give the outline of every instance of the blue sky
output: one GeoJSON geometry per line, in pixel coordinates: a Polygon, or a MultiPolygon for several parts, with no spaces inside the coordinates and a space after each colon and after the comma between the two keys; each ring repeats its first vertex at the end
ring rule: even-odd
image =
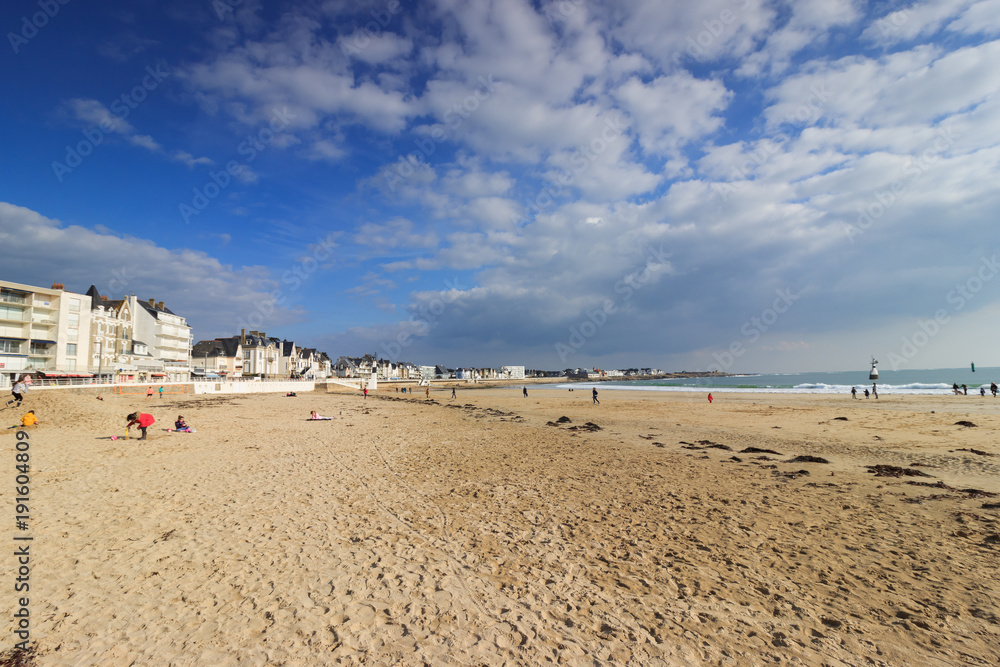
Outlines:
{"type": "Polygon", "coordinates": [[[795,371],[863,368],[872,354],[888,369],[1000,365],[995,337],[1000,279],[998,227],[1000,0],[901,2],[706,0],[697,3],[654,1],[294,2],[13,0],[0,8],[3,94],[0,104],[0,277],[23,283],[153,297],[188,319],[197,340],[257,329],[338,355],[365,354],[447,366],[523,364],[535,368],[658,366],[670,370],[795,371]]]}

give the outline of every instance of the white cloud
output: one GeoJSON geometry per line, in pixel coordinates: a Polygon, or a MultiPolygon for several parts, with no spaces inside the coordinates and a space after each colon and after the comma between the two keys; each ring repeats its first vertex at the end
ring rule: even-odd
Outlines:
{"type": "Polygon", "coordinates": [[[178,150],[173,153],[173,157],[190,168],[199,165],[208,165],[213,163],[212,159],[205,157],[195,157],[186,151],[178,150]]]}
{"type": "Polygon", "coordinates": [[[361,225],[357,230],[353,238],[354,242],[360,245],[365,246],[379,253],[383,253],[402,248],[425,248],[434,246],[439,242],[437,237],[432,231],[417,231],[412,221],[404,218],[395,218],[382,223],[367,222],[361,225]]]}
{"type": "Polygon", "coordinates": [[[391,33],[376,34],[371,29],[367,29],[342,36],[338,41],[341,50],[353,58],[372,64],[384,64],[391,63],[407,56],[413,50],[413,43],[410,39],[391,33]]]}
{"type": "MultiPolygon", "coordinates": [[[[967,25],[969,16],[967,11],[975,0],[924,0],[893,11],[875,19],[863,32],[862,38],[880,45],[888,46],[928,36],[936,32],[956,16],[963,15],[962,23],[967,25]]],[[[986,7],[978,7],[973,15],[983,13],[986,7]]]]}
{"type": "Polygon", "coordinates": [[[0,244],[4,251],[4,265],[10,278],[26,284],[45,286],[61,281],[70,291],[83,292],[92,284],[110,298],[121,298],[130,293],[164,302],[174,312],[185,317],[200,337],[231,335],[238,331],[238,322],[257,310],[260,304],[274,305],[274,321],[295,319],[291,298],[284,304],[272,304],[270,293],[279,285],[263,267],[249,266],[235,268],[225,265],[206,253],[189,249],[170,250],[145,239],[95,231],[76,225],[66,225],[23,207],[0,201],[0,244]]]}
{"type": "Polygon", "coordinates": [[[630,79],[614,92],[634,120],[640,143],[644,151],[651,154],[671,154],[684,144],[700,138],[718,129],[723,121],[717,113],[725,107],[732,95],[721,82],[695,79],[687,71],[661,77],[645,84],[637,78],[630,79]]]}
{"type": "Polygon", "coordinates": [[[341,147],[328,140],[317,140],[311,147],[309,155],[310,159],[334,162],[341,160],[348,152],[341,147]]]}
{"type": "Polygon", "coordinates": [[[980,0],[967,8],[960,17],[948,24],[948,30],[972,35],[981,34],[995,34],[1000,33],[1000,0],[980,0]]]}
{"type": "Polygon", "coordinates": [[[68,101],[68,107],[75,118],[91,126],[99,127],[103,132],[116,132],[126,135],[134,134],[134,129],[123,117],[111,113],[109,109],[102,103],[93,99],[75,98],[68,101]]]}
{"type": "Polygon", "coordinates": [[[140,135],[136,134],[129,137],[129,142],[134,145],[142,147],[153,152],[158,152],[162,151],[162,147],[151,137],[147,135],[140,135]]]}

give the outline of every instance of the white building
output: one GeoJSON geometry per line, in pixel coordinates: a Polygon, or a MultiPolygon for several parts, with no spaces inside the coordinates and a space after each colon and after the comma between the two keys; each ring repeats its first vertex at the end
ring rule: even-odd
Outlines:
{"type": "Polygon", "coordinates": [[[501,369],[501,377],[504,379],[525,379],[525,366],[503,366],[501,369]]]}
{"type": "Polygon", "coordinates": [[[258,376],[262,378],[273,378],[282,377],[280,373],[281,363],[281,352],[275,340],[267,337],[264,333],[256,331],[245,332],[241,330],[240,341],[244,358],[242,372],[244,376],[258,376]]]}
{"type": "Polygon", "coordinates": [[[148,346],[151,357],[150,362],[137,361],[139,381],[166,381],[185,382],[190,380],[192,339],[191,327],[187,325],[185,318],[175,314],[165,307],[163,301],[157,302],[153,299],[141,301],[134,295],[128,297],[133,318],[133,341],[144,343],[148,346]]]}
{"type": "Polygon", "coordinates": [[[38,372],[51,376],[88,376],[88,364],[91,316],[90,296],[66,291],[62,284],[55,284],[49,289],[0,280],[0,373],[12,377],[28,372],[38,372]]]}

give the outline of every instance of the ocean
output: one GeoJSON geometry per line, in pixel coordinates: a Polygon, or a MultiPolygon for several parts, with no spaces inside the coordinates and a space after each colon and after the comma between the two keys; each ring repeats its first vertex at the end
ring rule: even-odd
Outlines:
{"type": "MultiPolygon", "coordinates": [[[[870,367],[865,366],[853,371],[811,372],[780,374],[751,374],[735,376],[642,380],[602,381],[594,384],[600,390],[657,391],[755,392],[764,393],[849,393],[854,386],[862,396],[866,388],[871,389],[872,381],[868,379],[870,367]]],[[[980,386],[984,386],[989,397],[991,381],[1000,383],[1000,367],[977,368],[974,373],[969,366],[962,368],[903,370],[894,371],[879,368],[878,394],[952,394],[952,383],[966,384],[970,395],[979,393],[980,386]]],[[[579,389],[587,383],[576,382],[558,385],[557,387],[579,389]]]]}

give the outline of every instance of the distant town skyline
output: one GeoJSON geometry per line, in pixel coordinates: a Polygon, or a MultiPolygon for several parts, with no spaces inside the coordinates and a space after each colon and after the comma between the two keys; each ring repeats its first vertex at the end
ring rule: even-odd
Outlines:
{"type": "Polygon", "coordinates": [[[993,0],[938,0],[876,4],[847,0],[707,0],[703,2],[361,1],[111,2],[97,4],[12,2],[0,9],[6,94],[0,131],[0,256],[6,281],[84,291],[93,283],[103,295],[161,300],[191,323],[196,342],[254,329],[336,355],[372,353],[402,361],[540,369],[635,367],[638,360],[666,371],[781,372],[865,369],[873,355],[885,370],[1000,365],[993,333],[1000,311],[998,149],[1000,18],[993,0]]]}

